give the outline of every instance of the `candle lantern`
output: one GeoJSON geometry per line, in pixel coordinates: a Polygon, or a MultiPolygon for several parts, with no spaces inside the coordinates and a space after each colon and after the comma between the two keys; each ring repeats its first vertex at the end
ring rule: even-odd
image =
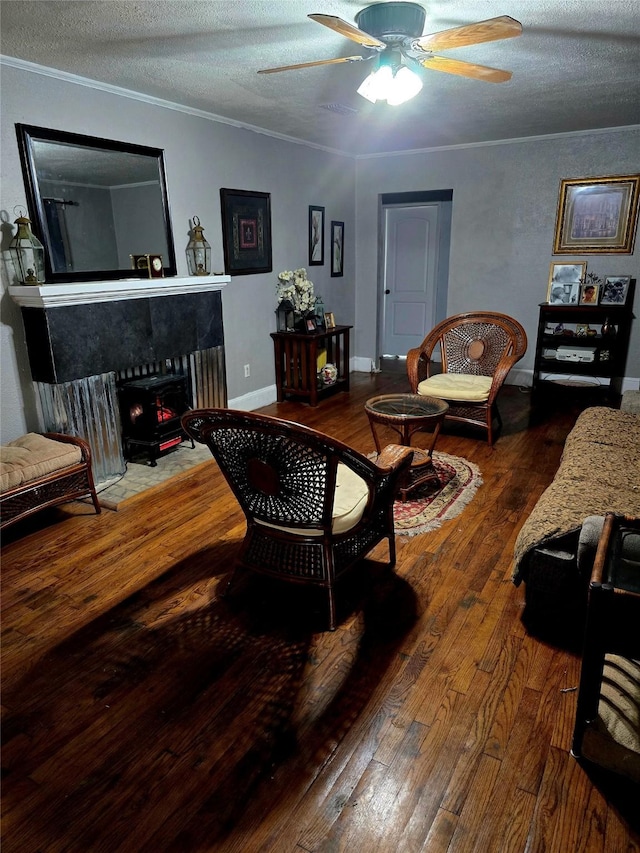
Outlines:
{"type": "Polygon", "coordinates": [[[16,277],[21,284],[30,285],[45,283],[44,247],[31,231],[30,226],[31,222],[26,216],[21,215],[14,221],[18,228],[17,234],[13,237],[9,245],[9,251],[16,277]]]}
{"type": "Polygon", "coordinates": [[[203,233],[203,228],[198,217],[194,216],[192,219],[193,223],[193,229],[191,235],[191,239],[186,249],[187,262],[189,274],[196,276],[211,275],[211,249],[210,245],[206,240],[203,233]]]}
{"type": "Polygon", "coordinates": [[[277,332],[293,331],[295,322],[294,307],[292,303],[288,300],[282,300],[276,309],[277,325],[277,332]]]}

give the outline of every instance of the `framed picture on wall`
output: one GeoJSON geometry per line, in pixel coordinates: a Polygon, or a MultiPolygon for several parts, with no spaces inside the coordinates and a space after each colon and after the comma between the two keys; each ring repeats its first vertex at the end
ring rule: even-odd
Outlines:
{"type": "Polygon", "coordinates": [[[574,179],[566,179],[561,181],[557,211],[553,254],[563,254],[632,253],[638,217],[638,198],[640,187],[640,175],[574,179]]]}
{"type": "Polygon", "coordinates": [[[271,220],[270,207],[270,194],[240,190],[220,188],[225,269],[226,274],[235,275],[272,272],[271,220]]]}
{"type": "Polygon", "coordinates": [[[344,238],[344,222],[338,221],[331,221],[331,277],[339,277],[343,276],[343,260],[344,238]]]}
{"type": "Polygon", "coordinates": [[[325,208],[318,206],[309,206],[309,266],[324,265],[324,224],[325,208]]]}

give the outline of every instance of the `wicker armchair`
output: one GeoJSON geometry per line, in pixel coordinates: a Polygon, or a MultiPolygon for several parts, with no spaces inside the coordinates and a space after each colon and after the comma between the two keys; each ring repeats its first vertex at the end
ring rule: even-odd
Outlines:
{"type": "Polygon", "coordinates": [[[449,317],[438,324],[427,336],[420,346],[409,351],[407,358],[407,371],[412,392],[446,400],[450,406],[445,419],[480,426],[487,431],[487,443],[492,446],[494,438],[493,423],[495,419],[501,425],[500,415],[496,405],[497,395],[509,372],[524,354],[527,347],[526,332],[519,322],[504,314],[492,312],[470,312],[449,317]],[[433,368],[433,353],[439,347],[442,372],[436,373],[433,368]]]}
{"type": "Polygon", "coordinates": [[[334,631],[336,624],[334,588],[337,579],[386,537],[388,541],[390,566],[395,564],[393,505],[399,479],[409,468],[413,454],[410,449],[392,445],[384,450],[375,463],[342,443],[309,427],[272,417],[225,409],[198,409],[182,416],[183,429],[195,440],[208,446],[246,515],[247,531],[229,586],[234,582],[238,568],[242,567],[295,582],[315,585],[327,590],[329,605],[329,629],[334,631]]]}

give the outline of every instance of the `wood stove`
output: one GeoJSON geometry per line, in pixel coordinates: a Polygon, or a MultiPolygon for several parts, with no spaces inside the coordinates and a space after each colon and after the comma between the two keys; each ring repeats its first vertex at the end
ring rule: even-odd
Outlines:
{"type": "MultiPolygon", "coordinates": [[[[158,457],[180,445],[183,440],[188,439],[181,426],[180,417],[190,408],[187,377],[179,375],[153,375],[122,383],[118,392],[123,442],[125,457],[130,460],[141,453],[149,455],[151,466],[156,467],[158,457]]],[[[190,446],[194,447],[193,439],[190,446]]]]}

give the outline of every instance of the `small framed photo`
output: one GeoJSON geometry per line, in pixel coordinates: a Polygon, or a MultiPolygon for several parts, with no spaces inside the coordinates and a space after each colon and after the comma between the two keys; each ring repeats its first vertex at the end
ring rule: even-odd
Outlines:
{"type": "Polygon", "coordinates": [[[344,238],[344,222],[336,221],[331,221],[331,277],[339,277],[343,276],[343,260],[344,238]]]}
{"type": "Polygon", "coordinates": [[[318,330],[317,325],[316,318],[309,316],[305,320],[305,328],[306,332],[310,333],[314,333],[318,330]]]}
{"type": "Polygon", "coordinates": [[[335,318],[333,312],[325,312],[325,324],[327,329],[331,329],[336,327],[336,323],[335,318]]]}
{"type": "Polygon", "coordinates": [[[325,208],[318,206],[309,206],[309,266],[324,265],[324,226],[325,208]]]}
{"type": "Polygon", "coordinates": [[[589,282],[581,284],[580,289],[580,298],[579,305],[593,305],[597,307],[600,285],[589,282]]]}
{"type": "Polygon", "coordinates": [[[625,304],[627,297],[631,276],[605,276],[600,301],[600,305],[614,305],[621,306],[625,304]]]}
{"type": "Polygon", "coordinates": [[[587,262],[569,264],[551,262],[547,293],[547,304],[572,304],[577,305],[579,301],[581,280],[585,279],[587,262]]]}
{"type": "Polygon", "coordinates": [[[586,337],[589,329],[589,324],[576,324],[576,337],[586,337]]]}

